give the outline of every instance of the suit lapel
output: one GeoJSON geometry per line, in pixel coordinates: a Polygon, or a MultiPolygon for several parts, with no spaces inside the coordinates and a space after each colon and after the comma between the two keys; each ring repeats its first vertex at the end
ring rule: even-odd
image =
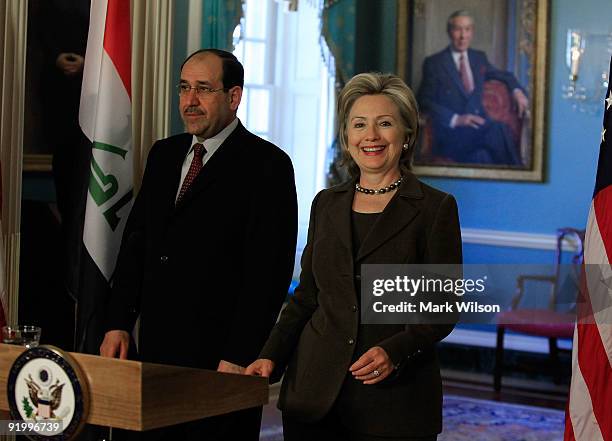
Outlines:
{"type": "Polygon", "coordinates": [[[336,199],[330,205],[327,211],[327,215],[337,235],[340,237],[341,241],[349,251],[352,260],[353,253],[351,231],[352,233],[351,220],[351,215],[354,192],[355,181],[351,180],[333,189],[336,193],[336,199]]]}
{"type": "Polygon", "coordinates": [[[484,81],[484,76],[480,71],[483,64],[481,59],[473,49],[468,49],[468,56],[473,79],[474,83],[474,90],[482,90],[484,81]]]}
{"type": "Polygon", "coordinates": [[[377,220],[363,242],[358,253],[356,260],[358,262],[374,251],[392,238],[403,229],[416,217],[420,210],[420,205],[417,201],[423,198],[423,194],[418,181],[414,175],[407,174],[398,191],[398,193],[389,203],[377,220]]]}
{"type": "Polygon", "coordinates": [[[467,93],[464,88],[460,77],[459,72],[453,59],[451,50],[448,47],[444,53],[443,61],[443,65],[448,74],[456,84],[457,88],[461,91],[463,95],[467,97],[467,93]]]}
{"type": "Polygon", "coordinates": [[[181,200],[176,206],[176,212],[189,205],[197,195],[207,188],[212,183],[221,177],[227,180],[227,174],[231,169],[231,162],[239,159],[236,151],[242,144],[242,140],[246,129],[239,123],[235,130],[231,133],[201,170],[181,200]]]}
{"type": "Polygon", "coordinates": [[[169,156],[163,159],[165,163],[160,166],[165,170],[166,183],[159,186],[160,192],[157,196],[163,205],[166,218],[174,212],[176,196],[178,192],[178,188],[180,184],[182,167],[186,156],[191,144],[192,136],[186,134],[177,140],[176,145],[170,146],[169,150],[169,156]]]}

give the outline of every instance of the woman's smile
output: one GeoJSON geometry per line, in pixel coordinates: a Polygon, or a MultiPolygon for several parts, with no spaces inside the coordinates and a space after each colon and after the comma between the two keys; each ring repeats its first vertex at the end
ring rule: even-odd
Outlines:
{"type": "Polygon", "coordinates": [[[376,145],[374,146],[365,146],[361,147],[362,152],[366,155],[369,156],[373,156],[380,155],[382,152],[387,146],[385,145],[376,145]]]}

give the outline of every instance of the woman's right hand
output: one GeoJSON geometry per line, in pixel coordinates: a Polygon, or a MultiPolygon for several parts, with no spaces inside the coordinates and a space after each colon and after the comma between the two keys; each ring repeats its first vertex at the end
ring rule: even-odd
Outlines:
{"type": "Polygon", "coordinates": [[[245,371],[245,375],[252,375],[264,377],[269,377],[273,370],[275,365],[273,361],[268,359],[258,359],[252,363],[247,367],[245,371]]]}

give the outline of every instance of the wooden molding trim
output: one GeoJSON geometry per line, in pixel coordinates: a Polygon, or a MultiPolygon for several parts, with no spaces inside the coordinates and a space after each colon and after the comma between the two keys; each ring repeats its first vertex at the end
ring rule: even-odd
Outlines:
{"type": "Polygon", "coordinates": [[[24,162],[23,171],[28,172],[52,172],[52,155],[48,154],[24,154],[24,162]]]}
{"type": "Polygon", "coordinates": [[[163,0],[155,0],[144,2],[132,2],[132,85],[132,117],[135,190],[139,187],[148,152],[154,141],[168,136],[170,131],[170,117],[171,95],[174,91],[171,83],[172,77],[172,66],[174,3],[163,0]]]}
{"type": "Polygon", "coordinates": [[[19,277],[20,245],[20,233],[15,233],[5,237],[6,267],[5,266],[8,293],[6,309],[8,317],[8,323],[13,324],[17,324],[18,312],[18,299],[19,277]]]}
{"type": "MultiPolygon", "coordinates": [[[[556,236],[552,234],[531,233],[469,228],[462,228],[462,239],[464,243],[494,246],[546,250],[556,250],[557,242],[556,236]]],[[[563,246],[563,250],[573,252],[577,251],[577,244],[569,240],[565,240],[563,246]]]]}
{"type": "MultiPolygon", "coordinates": [[[[448,343],[479,347],[496,348],[496,334],[495,330],[490,331],[465,329],[457,327],[442,342],[448,343]]],[[[507,333],[504,340],[504,345],[505,349],[517,350],[521,351],[547,354],[549,351],[547,338],[534,336],[507,333]]],[[[571,341],[563,340],[558,341],[559,347],[563,349],[571,349],[571,341]]]]}
{"type": "Polygon", "coordinates": [[[17,323],[19,256],[19,242],[23,156],[23,131],[24,119],[25,73],[27,23],[27,0],[15,0],[3,3],[0,7],[0,30],[3,36],[0,72],[0,84],[3,84],[0,100],[0,159],[2,167],[2,231],[4,238],[4,256],[8,307],[7,312],[9,323],[17,323]]]}

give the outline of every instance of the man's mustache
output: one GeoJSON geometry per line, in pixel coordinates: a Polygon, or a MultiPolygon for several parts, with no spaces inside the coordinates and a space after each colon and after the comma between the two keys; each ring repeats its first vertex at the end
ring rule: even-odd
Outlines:
{"type": "Polygon", "coordinates": [[[189,113],[203,115],[204,113],[201,109],[196,106],[189,106],[184,109],[184,113],[189,113]]]}

